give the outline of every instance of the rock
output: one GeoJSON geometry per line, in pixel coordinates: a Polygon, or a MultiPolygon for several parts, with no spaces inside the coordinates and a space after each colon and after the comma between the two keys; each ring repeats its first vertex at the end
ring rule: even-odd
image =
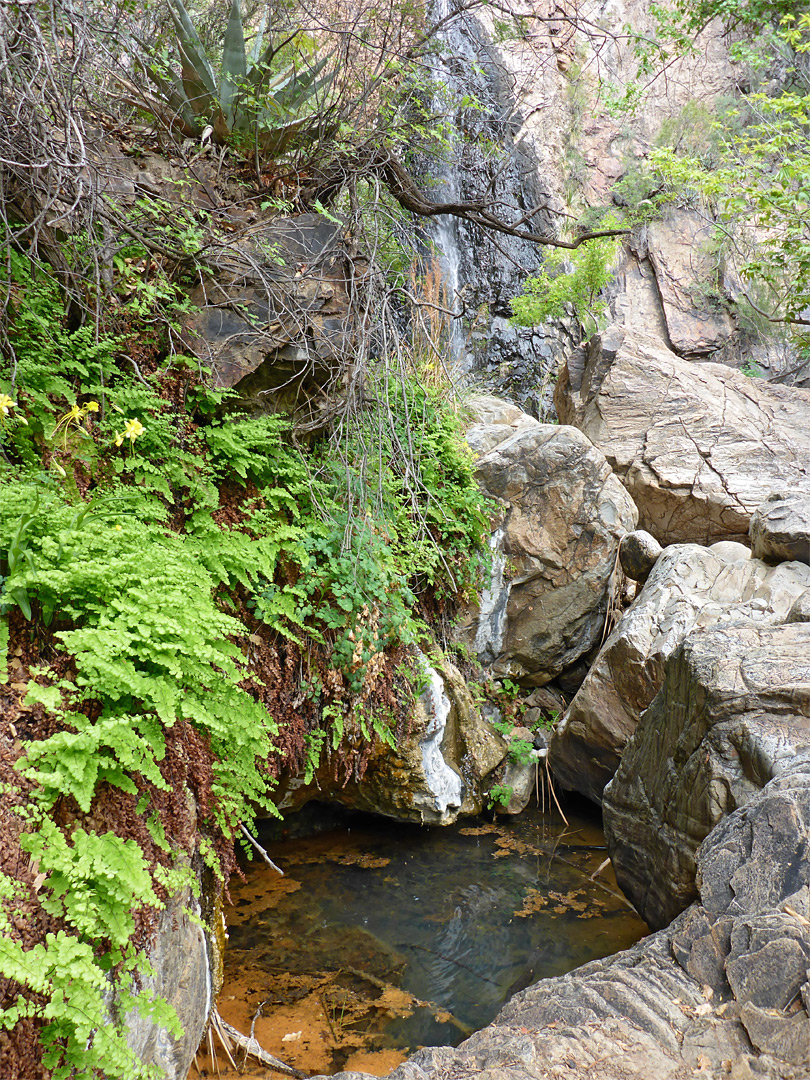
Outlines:
{"type": "Polygon", "coordinates": [[[810,590],[807,590],[798,597],[792,606],[786,620],[788,622],[810,622],[810,590]]]}
{"type": "Polygon", "coordinates": [[[647,252],[654,270],[665,319],[670,345],[677,354],[690,359],[704,358],[727,343],[734,333],[734,323],[719,293],[711,290],[711,281],[716,280],[715,261],[710,250],[714,227],[713,222],[695,211],[676,209],[669,212],[664,219],[650,224],[647,229],[647,252]]]}
{"type": "Polygon", "coordinates": [[[786,563],[774,568],[750,556],[748,549],[737,543],[721,542],[709,548],[692,545],[672,545],[663,551],[639,596],[618,622],[554,733],[550,745],[550,764],[563,787],[579,791],[597,802],[618,766],[626,744],[635,730],[642,712],[648,707],[663,683],[665,661],[683,640],[697,630],[720,624],[744,622],[760,625],[783,623],[810,585],[810,573],[802,563],[786,563]]]}
{"type": "Polygon", "coordinates": [[[188,891],[171,899],[161,916],[154,940],[148,951],[148,959],[154,970],[154,975],[143,978],[143,988],[152,991],[173,1007],[183,1028],[183,1036],[177,1040],[163,1028],[134,1010],[127,1015],[128,1044],[145,1065],[155,1066],[167,1080],[186,1080],[207,1023],[210,1009],[214,1002],[208,945],[205,933],[199,921],[199,906],[188,891]]]}
{"type": "Polygon", "coordinates": [[[340,229],[316,213],[268,222],[251,237],[231,245],[212,282],[198,287],[189,294],[194,310],[184,323],[183,338],[186,349],[212,368],[214,386],[237,389],[241,408],[284,408],[292,411],[317,394],[345,368],[354,342],[355,318],[350,309],[348,282],[352,272],[342,245],[340,229]]]}
{"type": "Polygon", "coordinates": [[[810,392],[753,379],[717,364],[693,364],[678,357],[655,338],[613,327],[571,356],[558,381],[554,397],[561,423],[575,424],[600,449],[633,498],[639,510],[639,527],[651,533],[662,545],[730,539],[745,542],[754,510],[775,491],[789,490],[810,495],[810,392]]]}
{"type": "Polygon", "coordinates": [[[509,738],[509,751],[502,771],[499,770],[498,783],[500,787],[511,791],[511,795],[506,805],[501,801],[495,801],[493,808],[497,814],[513,816],[522,812],[528,806],[535,791],[537,770],[537,759],[534,734],[530,729],[520,726],[512,729],[509,738]]]}
{"type": "Polygon", "coordinates": [[[636,508],[600,454],[576,428],[540,423],[505,406],[500,423],[489,405],[488,423],[474,425],[467,434],[471,446],[484,451],[476,462],[476,476],[483,491],[501,505],[501,522],[493,537],[493,576],[477,611],[470,611],[462,634],[496,676],[518,679],[526,686],[541,686],[571,666],[599,641],[615,578],[616,552],[621,537],[635,526],[636,508]]]}
{"type": "Polygon", "coordinates": [[[656,539],[644,530],[636,530],[626,535],[622,540],[619,551],[621,565],[624,572],[630,579],[641,583],[645,582],[663,549],[656,539]]]}
{"type": "Polygon", "coordinates": [[[477,814],[483,810],[485,781],[506,756],[507,744],[482,717],[460,672],[451,663],[434,659],[430,664],[424,656],[417,660],[428,685],[414,704],[412,714],[394,748],[378,741],[374,744],[369,761],[360,780],[352,772],[348,777],[331,762],[324,761],[310,784],[305,785],[299,777],[285,780],[280,787],[282,797],[277,806],[284,812],[295,812],[312,800],[335,802],[345,807],[421,824],[448,825],[460,816],[477,814]]]}
{"type": "Polygon", "coordinates": [[[753,553],[759,558],[773,562],[796,560],[810,564],[810,495],[800,492],[787,493],[775,492],[755,510],[750,523],[749,532],[753,553]]]}
{"type": "MultiPolygon", "coordinates": [[[[801,766],[810,774],[810,627],[803,623],[778,626],[730,626],[692,632],[667,662],[662,689],[642,718],[603,797],[605,830],[618,881],[648,924],[662,927],[698,895],[697,853],[701,843],[723,818],[749,803],[763,787],[789,769],[794,775],[801,766]]],[[[776,861],[756,888],[766,890],[757,903],[788,886],[779,873],[791,876],[793,893],[804,884],[789,861],[780,872],[776,861]]],[[[722,892],[717,906],[741,902],[741,886],[728,887],[734,880],[730,865],[713,863],[719,882],[711,887],[722,892]]],[[[769,979],[762,955],[756,961],[759,982],[769,979]]],[[[748,977],[737,973],[740,986],[748,977]]],[[[772,820],[770,834],[780,826],[772,820]]]]}

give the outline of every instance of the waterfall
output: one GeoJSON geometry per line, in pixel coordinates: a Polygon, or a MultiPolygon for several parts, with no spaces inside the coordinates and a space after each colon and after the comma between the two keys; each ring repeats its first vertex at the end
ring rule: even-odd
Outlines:
{"type": "Polygon", "coordinates": [[[441,748],[451,707],[450,699],[446,693],[443,679],[429,663],[421,652],[419,658],[423,672],[429,682],[421,697],[429,718],[425,734],[420,744],[425,779],[433,800],[435,812],[443,819],[449,809],[459,809],[463,800],[463,786],[461,777],[447,763],[442,755],[441,748]]]}
{"type": "Polygon", "coordinates": [[[475,647],[479,662],[485,665],[493,663],[502,650],[507,616],[506,612],[511,586],[510,582],[504,582],[504,574],[506,563],[506,555],[503,549],[505,530],[501,525],[490,537],[490,548],[492,552],[492,567],[489,585],[482,590],[475,642],[475,647]]]}
{"type": "MultiPolygon", "coordinates": [[[[428,227],[428,234],[438,250],[449,304],[457,314],[464,309],[465,319],[454,319],[449,348],[448,367],[510,397],[538,419],[553,418],[553,376],[571,344],[557,328],[513,328],[509,301],[521,291],[524,279],[542,265],[538,246],[449,216],[436,216],[428,227]]],[[[438,170],[435,160],[423,162],[421,171],[429,196],[437,201],[474,201],[491,197],[502,206],[509,205],[514,218],[542,203],[552,184],[543,180],[534,154],[518,138],[522,123],[504,63],[483,22],[467,12],[448,21],[436,35],[438,51],[431,63],[434,92],[432,104],[436,116],[450,116],[453,125],[449,148],[438,170]]],[[[455,10],[455,0],[433,0],[430,17],[435,24],[455,10]]],[[[532,223],[538,228],[553,228],[551,217],[541,214],[532,223]]]]}

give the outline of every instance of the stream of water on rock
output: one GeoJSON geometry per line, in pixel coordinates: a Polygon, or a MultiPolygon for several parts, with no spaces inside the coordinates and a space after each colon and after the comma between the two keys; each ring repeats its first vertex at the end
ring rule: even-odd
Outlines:
{"type": "MultiPolygon", "coordinates": [[[[607,856],[596,810],[583,804],[566,807],[568,826],[556,815],[530,810],[514,820],[467,820],[450,827],[430,829],[354,814],[339,827],[314,835],[267,842],[268,853],[286,872],[282,879],[261,861],[248,864],[245,883],[232,882],[226,916],[229,932],[224,987],[218,1003],[222,1016],[247,1034],[255,1017],[255,1034],[265,1049],[306,1072],[333,1072],[345,1067],[382,1075],[421,1045],[455,1044],[492,1020],[511,994],[539,979],[563,974],[583,963],[629,946],[647,931],[620,893],[609,867],[591,879],[607,856]]],[[[201,1075],[216,1075],[209,1061],[199,1059],[201,1075]]],[[[266,1075],[262,1068],[248,1065],[246,1075],[266,1075]]]]}

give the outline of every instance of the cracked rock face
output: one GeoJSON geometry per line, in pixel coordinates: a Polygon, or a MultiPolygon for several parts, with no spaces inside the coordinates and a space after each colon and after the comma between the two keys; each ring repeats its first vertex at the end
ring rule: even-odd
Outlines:
{"type": "Polygon", "coordinates": [[[773,567],[753,557],[744,546],[731,542],[720,542],[709,549],[694,544],[669,546],[659,557],[641,593],[614,628],[550,741],[549,761],[563,787],[576,790],[599,802],[642,715],[662,686],[666,660],[684,639],[698,630],[721,624],[740,623],[767,625],[785,622],[795,605],[810,587],[810,568],[796,561],[773,567]]]}
{"type": "Polygon", "coordinates": [[[685,542],[709,543],[724,539],[746,541],[751,518],[758,506],[775,491],[789,490],[810,495],[810,392],[750,379],[722,365],[690,363],[667,349],[660,340],[614,327],[573,353],[559,379],[554,400],[562,422],[576,425],[602,452],[635,501],[639,511],[639,527],[648,531],[663,545],[685,542]]]}
{"type": "MultiPolygon", "coordinates": [[[[606,836],[619,883],[651,926],[663,926],[701,893],[706,904],[709,886],[716,906],[730,906],[738,890],[733,877],[754,887],[741,862],[724,867],[722,849],[717,847],[713,873],[698,881],[698,848],[719,822],[752,801],[772,780],[799,773],[810,782],[810,626],[804,622],[779,626],[728,626],[693,632],[667,662],[663,687],[642,717],[615,776],[604,792],[603,805],[606,836]]],[[[809,883],[797,870],[794,856],[780,851],[785,861],[774,860],[769,876],[756,883],[763,904],[774,890],[792,893],[809,883]]],[[[780,825],[774,818],[772,843],[777,844],[780,825]]],[[[805,795],[810,808],[810,785],[805,795]]]]}
{"type": "Polygon", "coordinates": [[[795,560],[810,564],[810,495],[800,492],[777,492],[757,508],[752,518],[749,532],[753,551],[757,557],[771,562],[795,560]]]}
{"type": "MultiPolygon", "coordinates": [[[[481,455],[476,462],[476,477],[483,491],[501,505],[500,546],[506,561],[501,590],[506,619],[500,623],[496,643],[477,634],[480,646],[490,651],[481,657],[496,674],[520,679],[526,685],[542,686],[571,666],[599,642],[614,578],[618,545],[623,535],[635,527],[636,509],[599,450],[577,428],[539,423],[505,403],[499,414],[488,397],[480,409],[481,421],[469,430],[468,442],[481,455]]],[[[469,630],[475,636],[476,613],[472,613],[469,630]]]]}

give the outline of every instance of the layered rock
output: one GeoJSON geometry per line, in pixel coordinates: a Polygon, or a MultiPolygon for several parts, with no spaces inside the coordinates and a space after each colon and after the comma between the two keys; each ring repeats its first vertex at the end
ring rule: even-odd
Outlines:
{"type": "Polygon", "coordinates": [[[613,328],[573,354],[561,375],[554,398],[562,422],[576,425],[603,453],[632,496],[639,510],[639,525],[664,545],[683,542],[709,543],[723,539],[746,541],[753,512],[773,491],[786,489],[810,494],[810,392],[763,382],[717,364],[693,364],[675,355],[656,338],[613,328]]]}
{"type": "MultiPolygon", "coordinates": [[[[653,926],[663,926],[698,896],[697,853],[700,845],[722,819],[751,801],[771,780],[799,770],[810,780],[810,625],[798,623],[773,627],[720,627],[692,633],[667,663],[663,688],[644,715],[603,798],[605,829],[618,880],[643,917],[653,926]]],[[[735,891],[726,874],[726,903],[731,903],[735,891]]],[[[774,873],[796,875],[788,865],[779,870],[775,861],[774,873]]],[[[809,882],[795,877],[795,890],[809,882]]]]}
{"type": "Polygon", "coordinates": [[[500,524],[493,542],[493,580],[482,598],[479,612],[471,612],[466,631],[482,662],[491,666],[494,674],[518,679],[526,685],[542,686],[569,667],[598,643],[615,584],[618,546],[622,536],[636,525],[636,508],[600,453],[576,428],[540,423],[503,402],[499,412],[495,398],[480,402],[480,422],[471,427],[467,439],[477,454],[476,477],[484,493],[500,503],[500,524]]]}
{"type": "Polygon", "coordinates": [[[796,561],[773,567],[753,557],[743,545],[725,541],[708,548],[692,545],[673,545],[662,551],[643,589],[611,633],[551,739],[549,761],[563,787],[576,790],[599,802],[642,715],[662,686],[666,661],[683,640],[696,631],[720,624],[739,623],[766,625],[786,622],[795,604],[810,586],[810,568],[796,561]]]}

